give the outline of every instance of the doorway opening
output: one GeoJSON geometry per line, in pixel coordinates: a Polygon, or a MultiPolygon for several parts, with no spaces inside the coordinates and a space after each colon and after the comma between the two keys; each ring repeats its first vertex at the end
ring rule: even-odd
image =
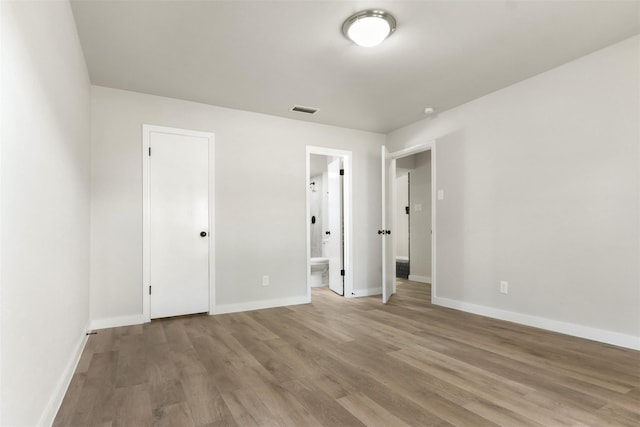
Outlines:
{"type": "Polygon", "coordinates": [[[391,153],[383,146],[382,151],[382,230],[377,231],[383,238],[383,258],[382,297],[385,304],[396,291],[397,280],[401,279],[417,282],[431,284],[431,295],[435,295],[435,202],[436,198],[435,167],[435,143],[434,141],[391,153]]]}
{"type": "Polygon", "coordinates": [[[352,155],[349,151],[307,146],[305,185],[306,190],[307,258],[307,294],[310,301],[312,287],[327,287],[338,295],[352,296],[352,220],[351,163],[352,155]]]}
{"type": "Polygon", "coordinates": [[[425,151],[396,159],[395,203],[396,253],[395,259],[396,265],[396,278],[430,284],[432,267],[431,250],[431,190],[431,149],[425,151]]]}

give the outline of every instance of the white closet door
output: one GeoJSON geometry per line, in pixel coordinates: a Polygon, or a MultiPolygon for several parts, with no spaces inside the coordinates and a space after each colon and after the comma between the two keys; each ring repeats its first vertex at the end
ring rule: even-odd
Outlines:
{"type": "Polygon", "coordinates": [[[150,135],[149,182],[149,244],[151,293],[150,298],[150,318],[157,318],[209,311],[209,208],[208,192],[209,158],[207,138],[154,131],[150,135]]]}

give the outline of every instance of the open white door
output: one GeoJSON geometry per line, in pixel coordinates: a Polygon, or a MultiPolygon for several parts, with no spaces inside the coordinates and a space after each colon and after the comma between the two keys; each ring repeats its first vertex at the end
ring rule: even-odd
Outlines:
{"type": "Polygon", "coordinates": [[[386,147],[382,146],[381,152],[382,178],[382,228],[377,232],[381,235],[382,241],[382,299],[383,303],[387,303],[394,292],[395,294],[395,271],[394,246],[393,235],[391,231],[393,220],[393,204],[391,198],[392,194],[392,190],[391,186],[395,183],[394,179],[395,175],[395,161],[392,160],[386,147]]]}
{"type": "Polygon", "coordinates": [[[325,231],[325,244],[326,255],[329,260],[329,285],[330,289],[340,295],[344,295],[344,286],[343,277],[341,273],[343,256],[342,245],[342,189],[340,171],[340,159],[336,159],[328,164],[328,182],[327,195],[328,225],[325,231]]]}

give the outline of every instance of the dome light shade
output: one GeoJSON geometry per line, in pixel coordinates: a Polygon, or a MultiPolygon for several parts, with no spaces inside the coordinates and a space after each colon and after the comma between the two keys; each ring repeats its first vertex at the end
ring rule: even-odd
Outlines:
{"type": "Polygon", "coordinates": [[[383,41],[396,30],[396,21],[394,17],[388,13],[380,10],[366,10],[357,13],[348,18],[343,25],[342,31],[345,36],[359,46],[368,47],[378,46],[383,41]]]}

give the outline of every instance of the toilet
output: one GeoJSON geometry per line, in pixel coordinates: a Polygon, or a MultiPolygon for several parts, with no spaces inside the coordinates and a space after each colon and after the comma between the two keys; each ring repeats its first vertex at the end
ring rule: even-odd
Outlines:
{"type": "Polygon", "coordinates": [[[311,257],[310,260],[311,268],[310,283],[311,287],[319,287],[328,285],[328,272],[329,262],[328,258],[324,257],[311,257]]]}

